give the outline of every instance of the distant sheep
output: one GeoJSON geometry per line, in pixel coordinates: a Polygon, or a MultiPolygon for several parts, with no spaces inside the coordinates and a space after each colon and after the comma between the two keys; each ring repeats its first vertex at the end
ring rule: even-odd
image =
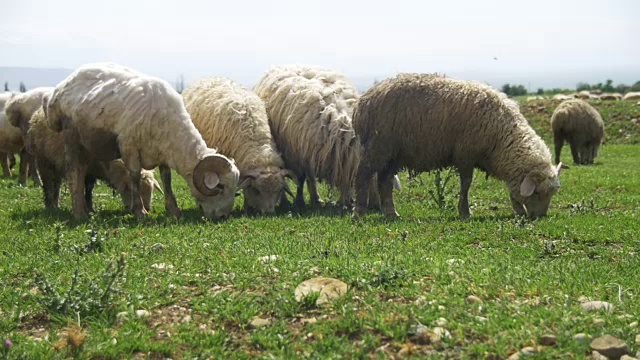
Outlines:
{"type": "Polygon", "coordinates": [[[244,192],[246,211],[256,211],[262,214],[275,212],[275,208],[285,191],[290,193],[285,177],[290,176],[290,172],[284,168],[284,163],[277,149],[271,133],[264,103],[257,95],[231,80],[220,78],[208,78],[196,82],[187,87],[182,94],[188,111],[195,126],[199,130],[208,146],[216,148],[219,152],[235,160],[240,172],[240,187],[244,192]]]}
{"type": "MultiPolygon", "coordinates": [[[[31,118],[26,140],[33,154],[36,158],[38,167],[43,184],[44,199],[45,207],[49,209],[57,209],[59,205],[60,187],[66,172],[64,136],[61,132],[55,132],[48,126],[43,108],[39,108],[31,118]]],[[[118,159],[108,162],[93,161],[88,164],[84,182],[85,186],[84,193],[87,211],[93,211],[93,202],[92,191],[97,179],[104,181],[119,193],[122,198],[125,208],[131,206],[132,202],[131,177],[123,161],[118,159]]],[[[152,197],[154,188],[160,190],[160,186],[155,179],[152,171],[142,169],[140,189],[141,200],[144,208],[150,210],[152,205],[152,197]]]]}
{"type": "Polygon", "coordinates": [[[625,94],[622,99],[625,100],[635,100],[640,99],[640,92],[630,92],[626,94],[625,94]]]}
{"type": "Polygon", "coordinates": [[[552,97],[552,100],[559,101],[563,101],[567,100],[572,99],[575,97],[571,95],[559,94],[557,94],[552,97]]]}
{"type": "Polygon", "coordinates": [[[577,93],[575,97],[579,99],[588,99],[590,98],[590,94],[589,91],[584,90],[577,93]]]}
{"type": "Polygon", "coordinates": [[[298,189],[295,202],[296,206],[304,205],[303,186],[306,179],[312,203],[322,203],[317,190],[315,178],[320,178],[340,191],[340,204],[349,206],[352,200],[353,182],[360,156],[360,150],[351,122],[353,107],[358,97],[358,93],[354,85],[344,76],[331,70],[301,66],[283,66],[273,68],[264,75],[254,87],[254,91],[265,101],[272,133],[287,167],[295,173],[298,179],[298,189]]]}
{"type": "Polygon", "coordinates": [[[605,94],[601,94],[599,97],[600,100],[622,100],[622,95],[618,93],[603,93],[605,94]]]}
{"type": "Polygon", "coordinates": [[[530,96],[528,97],[527,98],[527,102],[541,101],[545,99],[545,97],[543,96],[530,96]]]}
{"type": "Polygon", "coordinates": [[[560,163],[560,155],[565,140],[569,142],[571,149],[573,159],[576,164],[592,164],[598,153],[599,147],[604,137],[605,132],[604,123],[601,116],[598,111],[585,101],[576,99],[563,102],[556,108],[551,118],[551,126],[554,138],[555,148],[555,159],[556,163],[560,163]]]}
{"type": "Polygon", "coordinates": [[[132,178],[132,209],[137,218],[145,216],[147,212],[140,200],[139,191],[141,169],[153,169],[159,165],[164,187],[165,206],[170,216],[179,216],[180,212],[171,185],[171,168],[175,169],[186,180],[196,201],[208,218],[223,218],[229,215],[233,207],[239,172],[233,161],[209,148],[193,124],[180,96],[167,82],[112,63],[97,63],[83,66],[74,72],[57,86],[48,105],[47,121],[52,130],[64,132],[67,161],[66,166],[70,175],[67,179],[71,190],[74,215],[78,218],[87,217],[84,195],[84,180],[88,158],[106,161],[122,158],[132,178]]]}
{"type": "Polygon", "coordinates": [[[363,147],[362,158],[356,180],[356,205],[354,217],[362,216],[367,210],[367,196],[371,178],[376,172],[379,177],[379,187],[383,213],[389,217],[398,217],[392,195],[392,176],[403,168],[426,171],[452,166],[456,168],[460,175],[461,186],[458,210],[461,217],[469,217],[468,193],[472,180],[474,168],[482,169],[488,174],[506,182],[509,189],[512,205],[516,214],[535,218],[546,214],[552,197],[559,189],[558,167],[552,165],[550,151],[519,111],[515,102],[486,85],[426,74],[402,74],[372,86],[358,101],[353,118],[354,129],[363,147]]]}

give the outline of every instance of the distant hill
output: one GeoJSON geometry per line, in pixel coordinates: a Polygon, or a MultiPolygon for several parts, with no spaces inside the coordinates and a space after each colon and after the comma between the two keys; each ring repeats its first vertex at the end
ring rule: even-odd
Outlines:
{"type": "Polygon", "coordinates": [[[24,83],[27,89],[31,89],[42,86],[54,86],[67,77],[73,70],[61,68],[38,68],[16,67],[0,67],[0,91],[4,90],[4,83],[7,82],[10,90],[15,91],[19,89],[20,82],[24,83]]]}

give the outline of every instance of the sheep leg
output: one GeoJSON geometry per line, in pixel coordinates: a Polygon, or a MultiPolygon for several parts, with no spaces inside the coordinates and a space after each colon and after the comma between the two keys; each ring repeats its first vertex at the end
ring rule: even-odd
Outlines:
{"type": "Polygon", "coordinates": [[[27,180],[29,168],[30,160],[30,155],[26,152],[27,151],[23,148],[20,153],[21,158],[20,165],[19,175],[18,179],[18,183],[23,186],[27,186],[27,180]]]}
{"type": "Polygon", "coordinates": [[[570,143],[570,146],[572,155],[574,162],[576,165],[580,165],[581,163],[581,161],[578,146],[574,143],[570,143]]]}
{"type": "Polygon", "coordinates": [[[310,196],[310,201],[312,205],[317,206],[324,206],[324,202],[320,197],[319,193],[317,189],[317,183],[315,177],[316,176],[308,176],[307,179],[307,186],[310,196]]]}
{"type": "Polygon", "coordinates": [[[37,160],[35,156],[30,156],[30,162],[29,167],[30,173],[32,180],[36,186],[40,187],[42,184],[40,177],[37,170],[37,160]]]}
{"type": "Polygon", "coordinates": [[[84,219],[88,218],[84,194],[84,188],[87,165],[83,155],[81,146],[79,144],[79,137],[75,130],[71,129],[64,129],[65,147],[65,160],[66,164],[68,185],[71,193],[73,214],[76,219],[84,219]]]}
{"type": "Polygon", "coordinates": [[[148,213],[144,207],[142,203],[140,192],[141,171],[141,167],[139,165],[130,163],[129,166],[130,186],[131,192],[131,208],[134,214],[137,219],[141,219],[145,217],[148,213]]]}
{"type": "Polygon", "coordinates": [[[381,200],[379,190],[378,190],[380,185],[377,180],[377,177],[373,177],[370,185],[368,197],[368,208],[371,209],[380,210],[382,209],[381,204],[381,200]]]}
{"type": "Polygon", "coordinates": [[[181,212],[177,204],[175,196],[173,192],[172,187],[171,169],[165,165],[159,166],[164,189],[164,193],[165,207],[167,213],[172,217],[181,217],[181,212]]]}
{"type": "Polygon", "coordinates": [[[378,173],[378,186],[381,205],[382,211],[385,217],[390,218],[399,218],[399,214],[397,213],[393,199],[393,183],[394,171],[390,167],[386,167],[383,171],[378,173]]]}
{"type": "Polygon", "coordinates": [[[43,189],[45,208],[50,209],[59,209],[59,199],[60,187],[62,179],[60,176],[57,176],[54,166],[45,160],[41,159],[37,162],[43,185],[42,184],[43,189]]]}
{"type": "Polygon", "coordinates": [[[9,154],[5,153],[0,153],[0,161],[2,168],[4,177],[11,177],[11,173],[10,164],[9,154]]]}
{"type": "Polygon", "coordinates": [[[564,144],[564,139],[561,137],[556,137],[554,138],[555,148],[555,163],[558,164],[560,163],[560,157],[562,148],[564,144]]]}
{"type": "Polygon", "coordinates": [[[470,218],[470,215],[468,197],[469,190],[472,182],[473,176],[473,168],[469,169],[460,169],[460,182],[461,186],[458,206],[459,216],[464,219],[470,218]]]}
{"type": "Polygon", "coordinates": [[[369,191],[375,171],[371,167],[365,156],[361,161],[357,171],[355,184],[356,192],[356,202],[353,217],[356,218],[362,217],[366,213],[368,205],[369,191]]]}
{"type": "Polygon", "coordinates": [[[305,204],[304,201],[304,186],[306,178],[306,174],[302,174],[297,180],[297,187],[296,196],[294,202],[294,206],[297,208],[303,208],[305,204]]]}
{"type": "Polygon", "coordinates": [[[90,212],[95,212],[93,206],[93,190],[95,186],[96,180],[95,176],[90,175],[86,175],[84,181],[85,187],[84,191],[85,201],[87,212],[92,213],[90,212]]]}

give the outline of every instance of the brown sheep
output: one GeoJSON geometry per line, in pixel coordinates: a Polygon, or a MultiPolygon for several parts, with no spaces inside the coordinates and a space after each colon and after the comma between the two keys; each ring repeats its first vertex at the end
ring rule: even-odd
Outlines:
{"type": "Polygon", "coordinates": [[[377,172],[383,212],[387,217],[398,217],[392,195],[392,176],[400,169],[405,168],[421,171],[427,171],[452,166],[459,170],[461,186],[458,210],[461,217],[469,217],[468,193],[475,167],[507,183],[514,211],[519,215],[527,215],[533,218],[546,215],[552,197],[559,189],[558,167],[552,165],[550,151],[519,111],[516,103],[490,87],[479,83],[457,80],[429,74],[401,74],[381,82],[369,89],[358,101],[353,118],[354,128],[363,148],[362,157],[356,179],[356,205],[354,216],[359,217],[366,212],[369,187],[372,176],[377,172]]]}
{"type": "Polygon", "coordinates": [[[604,123],[601,116],[598,111],[585,101],[575,99],[562,102],[555,110],[551,118],[551,126],[554,138],[555,148],[555,159],[556,163],[560,163],[560,155],[565,140],[569,142],[574,162],[579,165],[593,164],[593,162],[598,153],[599,147],[604,137],[605,132],[604,123]]]}

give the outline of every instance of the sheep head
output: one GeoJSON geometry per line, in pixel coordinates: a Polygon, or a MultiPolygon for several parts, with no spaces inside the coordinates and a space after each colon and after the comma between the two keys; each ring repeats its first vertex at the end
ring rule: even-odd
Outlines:
{"type": "Polygon", "coordinates": [[[245,208],[250,211],[255,211],[262,214],[274,213],[276,205],[281,198],[284,192],[293,195],[286,181],[286,177],[296,178],[290,170],[273,167],[253,169],[241,175],[241,181],[239,187],[243,189],[244,193],[245,208]]]}
{"type": "Polygon", "coordinates": [[[553,195],[558,191],[560,186],[559,173],[563,163],[559,163],[556,167],[551,166],[547,171],[533,170],[529,172],[518,186],[512,186],[510,190],[514,211],[520,215],[526,215],[531,218],[535,219],[546,215],[553,195]]]}
{"type": "Polygon", "coordinates": [[[239,172],[234,161],[220,154],[215,153],[207,156],[200,160],[194,169],[192,176],[192,184],[193,182],[192,194],[195,198],[198,205],[203,211],[206,217],[210,219],[216,219],[228,217],[233,207],[235,199],[235,193],[239,178],[239,172]]]}

